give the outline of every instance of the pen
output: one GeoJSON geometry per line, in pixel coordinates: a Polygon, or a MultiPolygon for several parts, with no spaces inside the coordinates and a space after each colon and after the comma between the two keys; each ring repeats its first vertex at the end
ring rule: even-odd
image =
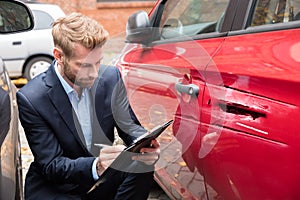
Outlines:
{"type": "Polygon", "coordinates": [[[98,180],[87,193],[88,194],[91,192],[102,183],[106,181],[106,178],[102,178],[98,179],[98,180]]]}
{"type": "Polygon", "coordinates": [[[108,147],[112,145],[103,144],[95,143],[94,145],[101,148],[108,147]]]}

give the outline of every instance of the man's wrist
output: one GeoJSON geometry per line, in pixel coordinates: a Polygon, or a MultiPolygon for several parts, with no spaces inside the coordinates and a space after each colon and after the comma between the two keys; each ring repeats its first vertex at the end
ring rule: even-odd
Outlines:
{"type": "Polygon", "coordinates": [[[97,173],[99,177],[101,176],[105,169],[101,164],[102,163],[98,160],[100,159],[97,160],[96,169],[97,173]]]}

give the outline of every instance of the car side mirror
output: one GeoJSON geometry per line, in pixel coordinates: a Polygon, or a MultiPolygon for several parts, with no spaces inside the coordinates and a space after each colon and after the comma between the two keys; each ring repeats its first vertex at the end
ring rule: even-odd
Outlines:
{"type": "Polygon", "coordinates": [[[0,0],[0,34],[4,34],[18,32],[27,31],[33,29],[34,24],[33,17],[33,16],[29,8],[23,3],[19,1],[5,0],[0,0]]]}
{"type": "Polygon", "coordinates": [[[130,43],[134,43],[147,44],[153,39],[153,33],[151,25],[150,27],[150,22],[148,16],[148,14],[144,11],[138,11],[130,16],[128,19],[126,27],[126,42],[130,43]]]}

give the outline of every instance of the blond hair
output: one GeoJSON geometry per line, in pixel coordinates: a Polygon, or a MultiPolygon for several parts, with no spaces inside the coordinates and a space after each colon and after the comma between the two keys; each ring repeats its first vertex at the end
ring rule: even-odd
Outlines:
{"type": "Polygon", "coordinates": [[[61,48],[64,53],[67,57],[71,57],[74,50],[74,43],[78,43],[89,49],[93,49],[96,47],[102,47],[105,43],[108,38],[108,32],[96,21],[90,18],[79,13],[73,13],[69,15],[58,19],[53,23],[52,30],[52,34],[55,47],[61,48]]]}

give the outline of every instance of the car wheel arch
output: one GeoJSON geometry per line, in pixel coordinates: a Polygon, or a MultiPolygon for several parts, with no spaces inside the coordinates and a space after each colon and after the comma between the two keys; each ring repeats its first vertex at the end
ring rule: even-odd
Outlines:
{"type": "Polygon", "coordinates": [[[51,55],[47,54],[35,54],[37,55],[32,55],[27,58],[23,65],[22,70],[22,76],[27,79],[29,80],[31,79],[28,74],[29,73],[28,71],[30,70],[26,69],[29,63],[36,59],[41,58],[39,59],[43,59],[48,62],[49,62],[55,58],[51,55]]]}

